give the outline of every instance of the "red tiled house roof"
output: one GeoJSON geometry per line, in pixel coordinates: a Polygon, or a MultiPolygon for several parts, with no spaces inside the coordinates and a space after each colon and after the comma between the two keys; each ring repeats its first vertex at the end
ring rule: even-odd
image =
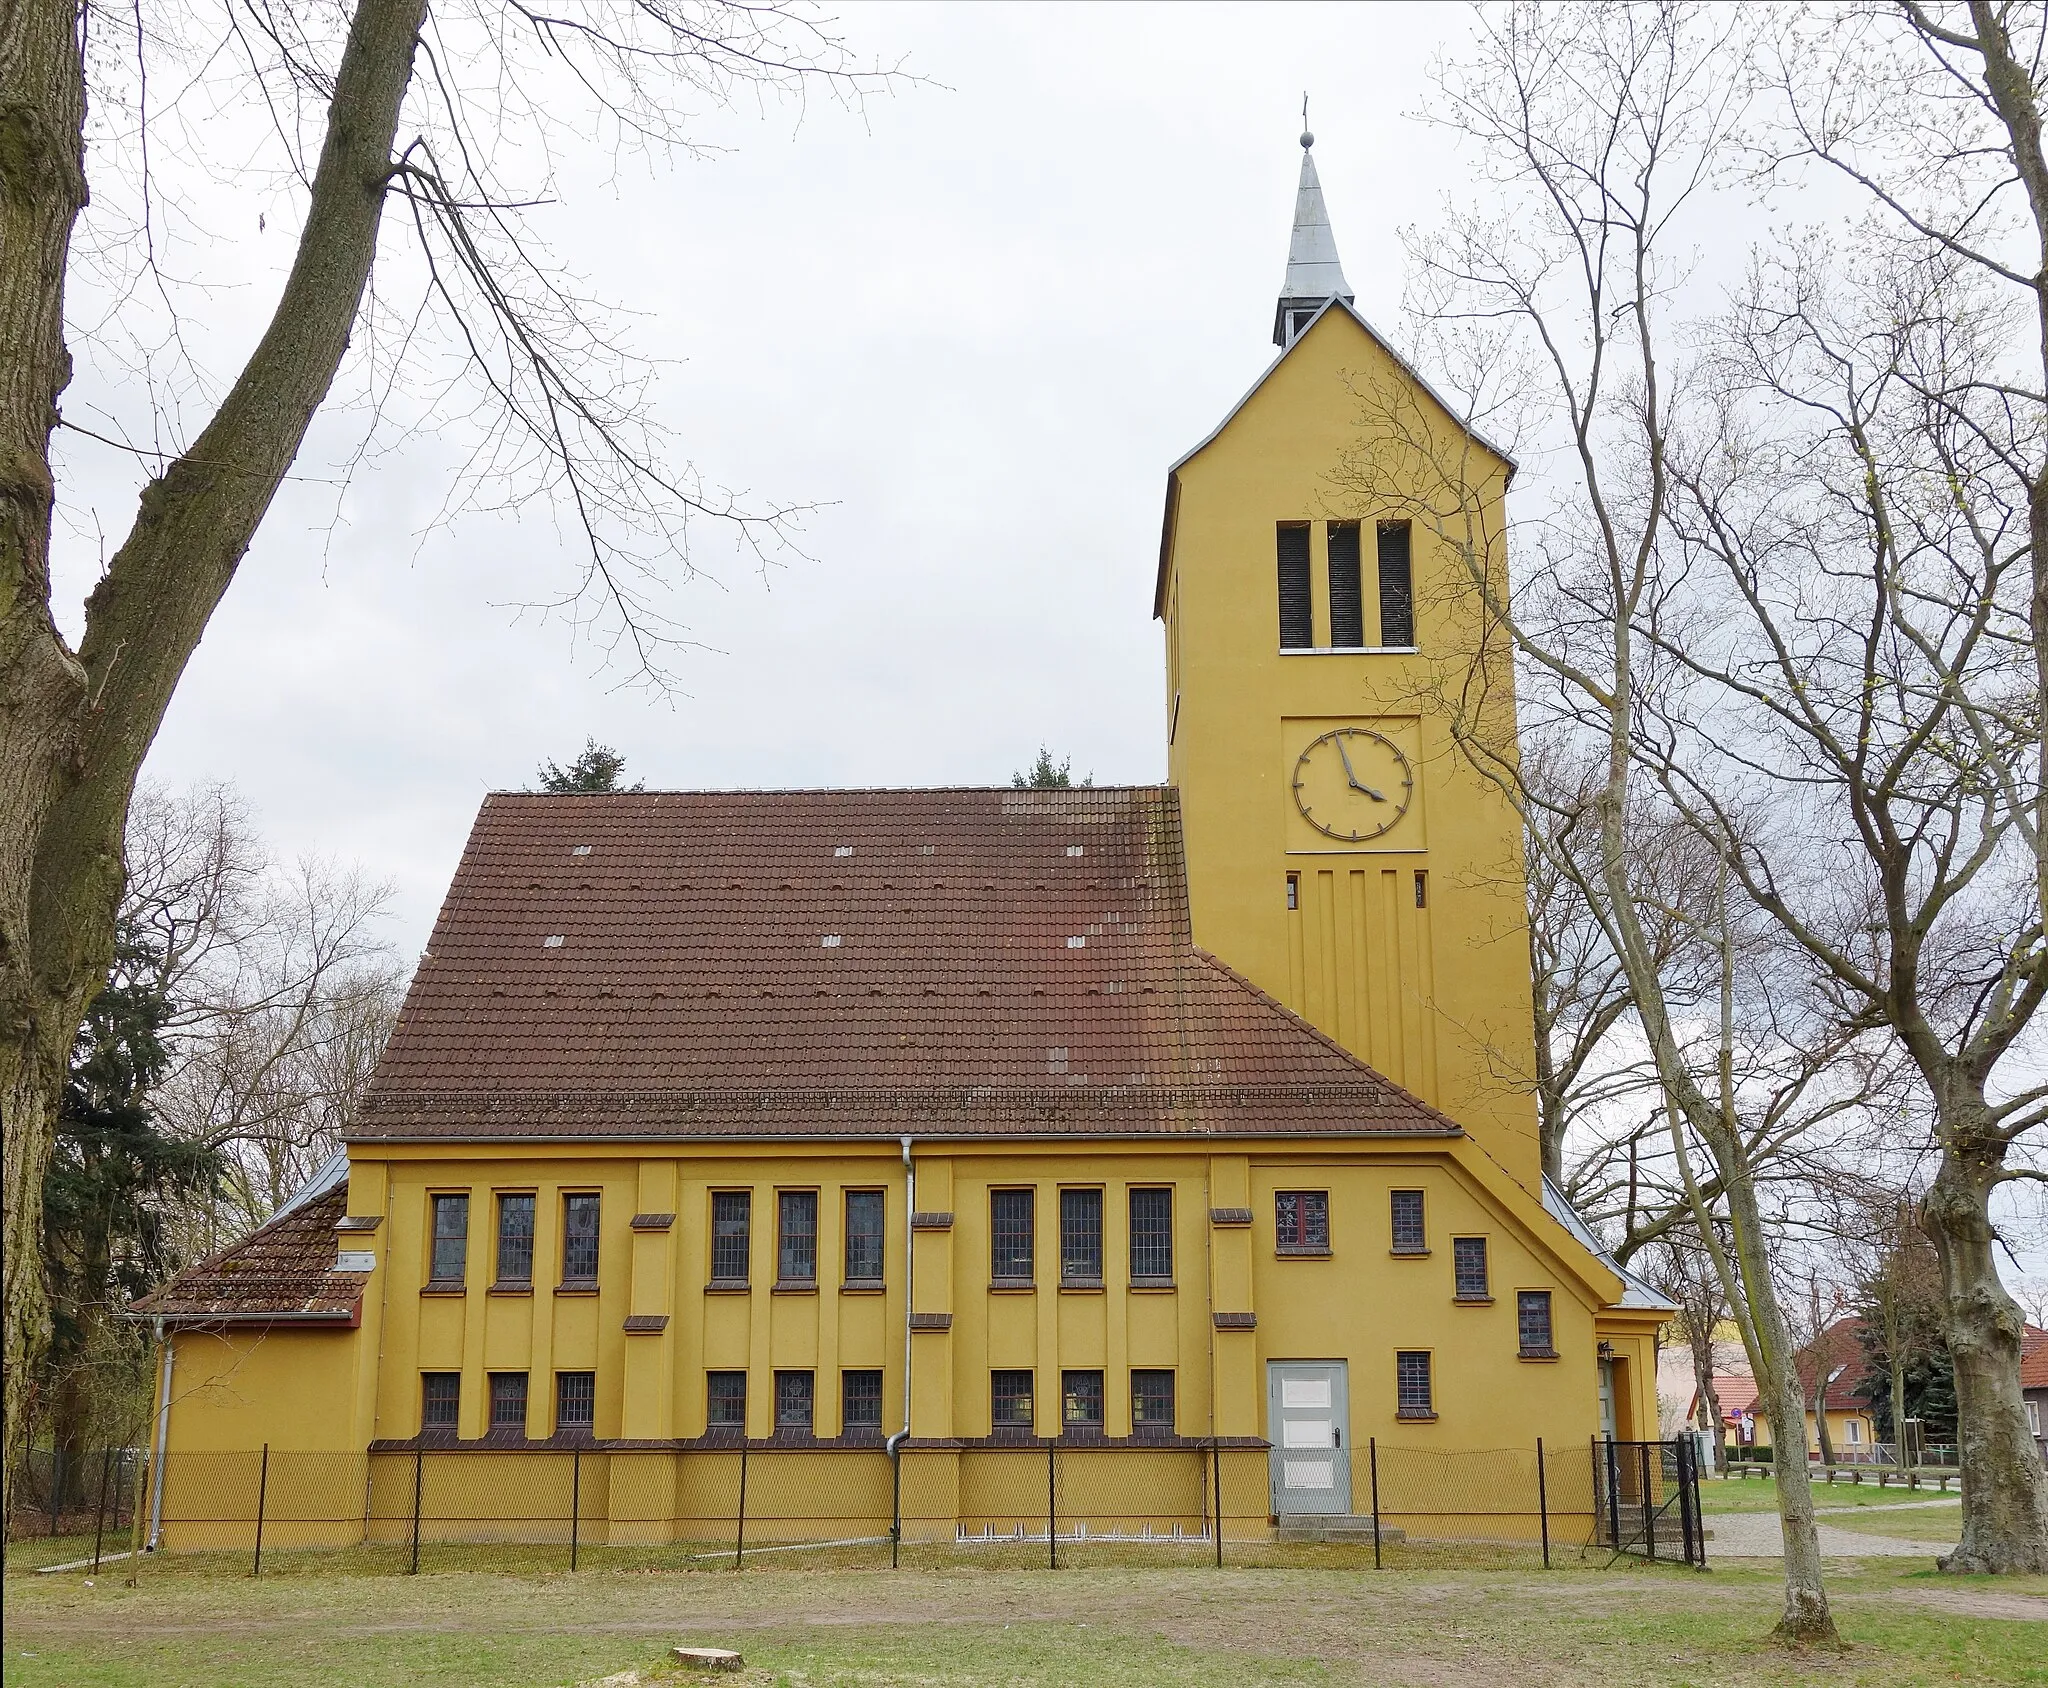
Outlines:
{"type": "Polygon", "coordinates": [[[1192,944],[1176,793],[1144,787],[1037,791],[986,789],[490,796],[484,804],[351,1140],[830,1135],[1454,1134],[1459,1129],[1192,944]]]}
{"type": "Polygon", "coordinates": [[[365,1275],[336,1272],[336,1225],[346,1212],[346,1184],[339,1185],[285,1212],[235,1244],[186,1269],[159,1290],[132,1303],[131,1312],[144,1317],[160,1316],[180,1324],[235,1323],[250,1321],[352,1325],[358,1322],[365,1275]]]}
{"type": "Polygon", "coordinates": [[[2021,1385],[2023,1389],[2048,1389],[2048,1331],[2028,1324],[2023,1335],[2021,1370],[2021,1385]]]}
{"type": "Polygon", "coordinates": [[[1810,1413],[1818,1363],[1824,1362],[1834,1375],[1829,1381],[1825,1402],[1828,1412],[1870,1413],[1872,1400],[1857,1393],[1871,1373],[1870,1358],[1859,1337],[1864,1321],[1853,1315],[1835,1320],[1812,1342],[1798,1351],[1794,1359],[1803,1395],[1810,1413]]]}

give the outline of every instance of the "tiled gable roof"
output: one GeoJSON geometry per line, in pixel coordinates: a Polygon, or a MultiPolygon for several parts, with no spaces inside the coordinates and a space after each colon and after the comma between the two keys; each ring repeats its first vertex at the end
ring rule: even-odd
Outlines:
{"type": "Polygon", "coordinates": [[[2023,1389],[2048,1389],[2048,1330],[2028,1325],[2024,1330],[2021,1366],[2021,1385],[2023,1389]]]}
{"type": "Polygon", "coordinates": [[[1454,1132],[1458,1129],[1192,944],[1175,792],[1143,787],[1034,791],[994,789],[494,795],[485,802],[352,1138],[782,1135],[1454,1132]]]}
{"type": "Polygon", "coordinates": [[[237,1243],[176,1275],[162,1288],[132,1304],[131,1311],[140,1316],[160,1316],[180,1324],[264,1320],[352,1325],[358,1318],[366,1275],[336,1272],[336,1225],[346,1212],[347,1187],[344,1183],[289,1209],[237,1243]]]}

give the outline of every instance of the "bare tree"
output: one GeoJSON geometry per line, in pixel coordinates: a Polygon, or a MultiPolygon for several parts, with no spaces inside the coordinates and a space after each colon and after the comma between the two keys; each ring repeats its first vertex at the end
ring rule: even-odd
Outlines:
{"type": "Polygon", "coordinates": [[[1647,1260],[1655,1286],[1680,1309],[1674,1322],[1680,1339],[1686,1344],[1694,1372],[1697,1428],[1713,1444],[1715,1469],[1726,1471],[1726,1425],[1720,1402],[1717,1379],[1723,1373],[1717,1332],[1729,1315],[1727,1300],[1711,1255],[1696,1234],[1685,1228],[1669,1231],[1648,1251],[1647,1260]]]}
{"type": "Polygon", "coordinates": [[[746,91],[798,93],[815,82],[856,98],[869,85],[825,23],[793,0],[614,0],[565,15],[474,0],[138,7],[129,16],[65,0],[19,0],[0,16],[0,436],[0,1198],[9,1214],[0,1287],[7,1425],[46,1329],[35,1221],[66,1051],[109,962],[122,886],[122,841],[135,781],[174,689],[353,345],[372,416],[385,419],[417,373],[415,419],[468,431],[470,453],[450,507],[547,499],[584,547],[557,607],[591,609],[633,674],[659,676],[665,627],[651,592],[685,567],[690,524],[712,518],[767,546],[786,530],[788,509],[749,507],[706,486],[669,449],[651,420],[647,373],[534,237],[531,214],[548,196],[551,149],[595,138],[619,151],[689,149],[693,109],[746,91]],[[83,264],[131,262],[138,285],[113,291],[106,329],[175,296],[175,280],[155,258],[169,167],[204,168],[187,112],[149,100],[167,68],[216,123],[265,112],[275,126],[269,153],[300,219],[296,255],[254,348],[228,380],[188,367],[181,393],[204,418],[189,434],[181,412],[157,418],[166,443],[89,602],[76,648],[62,634],[51,602],[52,440],[76,352],[98,349],[67,320],[66,297],[83,264]]]}

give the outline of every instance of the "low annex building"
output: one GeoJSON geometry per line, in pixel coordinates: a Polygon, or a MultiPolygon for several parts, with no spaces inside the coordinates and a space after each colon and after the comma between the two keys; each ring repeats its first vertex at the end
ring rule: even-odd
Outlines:
{"type": "MultiPolygon", "coordinates": [[[[1352,308],[1307,155],[1272,367],[1215,433],[1171,471],[1154,606],[1166,634],[1170,783],[1161,787],[493,795],[484,804],[347,1149],[271,1224],[137,1304],[166,1328],[163,1440],[176,1450],[717,1449],[755,1438],[814,1459],[819,1515],[849,1512],[842,1477],[888,1445],[945,1467],[947,1531],[987,1514],[976,1459],[1036,1437],[1164,1450],[1217,1443],[1282,1515],[1361,1511],[1359,1452],[1373,1440],[1454,1451],[1655,1437],[1654,1333],[1672,1309],[1615,1265],[1542,1175],[1535,1145],[1518,836],[1512,811],[1463,761],[1419,676],[1465,648],[1448,542],[1380,509],[1329,517],[1329,467],[1360,446],[1360,380],[1389,382],[1448,430],[1457,423],[1352,308]]],[[[1496,515],[1513,465],[1465,435],[1482,464],[1472,497],[1496,515]]],[[[1490,730],[1512,734],[1510,677],[1492,676],[1490,730]]]]}

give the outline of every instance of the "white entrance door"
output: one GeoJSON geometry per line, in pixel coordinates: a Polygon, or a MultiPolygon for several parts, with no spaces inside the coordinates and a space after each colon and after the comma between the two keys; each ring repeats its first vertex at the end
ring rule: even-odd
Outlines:
{"type": "Polygon", "coordinates": [[[1609,1441],[1616,1439],[1617,1422],[1616,1413],[1614,1363],[1610,1360],[1603,1359],[1598,1362],[1598,1388],[1599,1416],[1602,1436],[1609,1441]]]}
{"type": "Polygon", "coordinates": [[[1351,1506],[1347,1375],[1345,1362],[1274,1362],[1269,1362],[1268,1434],[1273,1447],[1270,1456],[1273,1509],[1276,1514],[1350,1514],[1351,1506]]]}

